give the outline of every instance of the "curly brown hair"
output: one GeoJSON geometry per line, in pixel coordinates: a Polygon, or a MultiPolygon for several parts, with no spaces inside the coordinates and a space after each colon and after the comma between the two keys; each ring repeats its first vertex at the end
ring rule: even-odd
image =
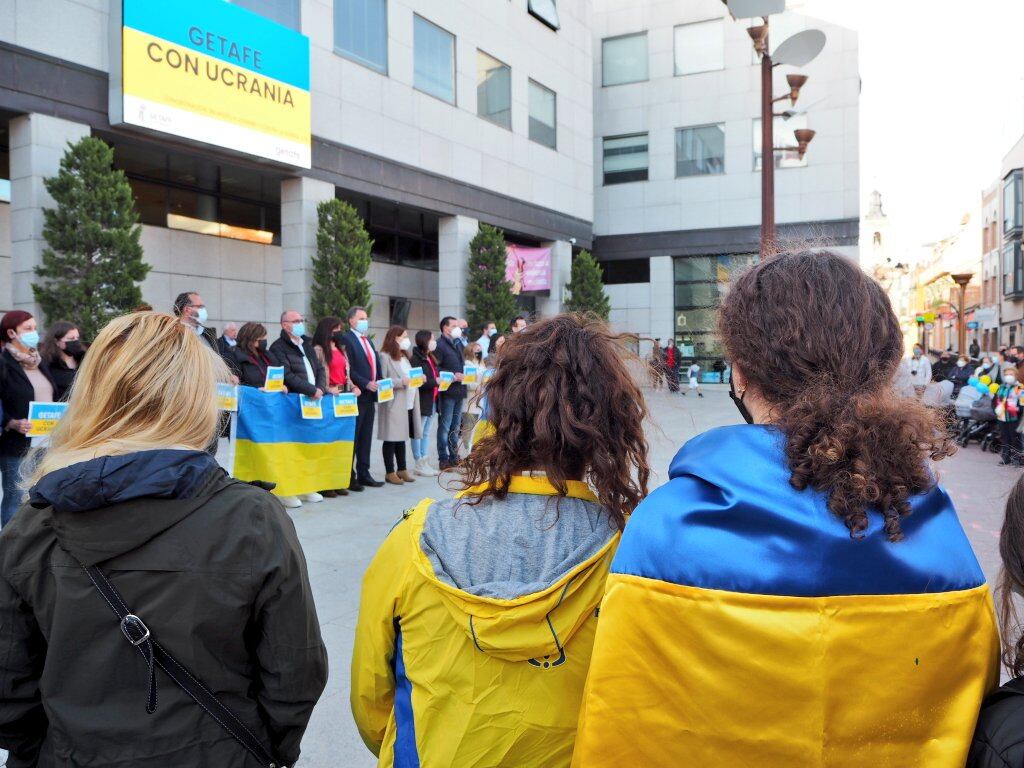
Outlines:
{"type": "Polygon", "coordinates": [[[763,397],[770,409],[770,421],[786,435],[792,486],[800,491],[808,487],[827,493],[829,510],[841,517],[855,539],[867,529],[869,509],[884,515],[884,531],[891,542],[902,539],[900,519],[911,512],[909,498],[935,485],[926,457],[936,460],[952,455],[956,448],[941,413],[897,395],[891,383],[902,358],[903,336],[883,288],[848,259],[828,251],[803,251],[777,255],[751,268],[734,282],[720,311],[719,328],[731,360],[752,388],[763,397]]]}
{"type": "Polygon", "coordinates": [[[1007,498],[1004,520],[1000,533],[999,548],[1002,564],[995,593],[996,602],[999,608],[1003,663],[1008,673],[1015,678],[1024,675],[1024,636],[1020,618],[1014,600],[1014,592],[1024,592],[1024,477],[1020,477],[1007,498]]]}
{"type": "Polygon", "coordinates": [[[604,323],[574,314],[563,314],[530,325],[526,331],[510,336],[497,354],[495,373],[486,386],[486,417],[494,431],[476,441],[470,454],[459,465],[461,487],[487,486],[470,504],[490,496],[505,499],[512,475],[528,471],[543,471],[562,497],[568,494],[567,480],[586,479],[620,531],[632,511],[647,494],[650,471],[647,457],[648,447],[643,426],[648,413],[645,401],[628,368],[624,338],[612,333],[604,323]]]}

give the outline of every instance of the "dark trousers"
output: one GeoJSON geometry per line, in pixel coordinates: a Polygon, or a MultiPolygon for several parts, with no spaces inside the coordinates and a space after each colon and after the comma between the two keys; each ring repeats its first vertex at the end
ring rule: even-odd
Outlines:
{"type": "Polygon", "coordinates": [[[356,460],[354,466],[354,478],[361,480],[370,476],[370,457],[372,447],[376,405],[376,395],[372,393],[372,397],[359,397],[358,402],[358,413],[356,425],[355,444],[355,452],[356,460]]]}
{"type": "Polygon", "coordinates": [[[461,431],[461,424],[463,396],[452,396],[442,393],[438,401],[438,412],[439,416],[437,436],[438,462],[455,462],[459,460],[458,448],[461,431]]]}
{"type": "Polygon", "coordinates": [[[399,472],[407,470],[406,460],[405,441],[383,441],[382,446],[383,457],[386,473],[391,474],[397,470],[399,472]]]}
{"type": "Polygon", "coordinates": [[[1021,460],[1021,437],[1017,430],[1019,422],[1015,421],[1011,422],[999,422],[999,431],[1001,446],[1001,456],[1004,463],[1014,462],[1019,463],[1021,460]]]}
{"type": "Polygon", "coordinates": [[[21,478],[20,469],[23,457],[19,456],[0,456],[0,473],[2,473],[2,482],[3,498],[0,504],[0,522],[4,527],[12,520],[21,503],[23,496],[23,492],[20,486],[21,478]]]}

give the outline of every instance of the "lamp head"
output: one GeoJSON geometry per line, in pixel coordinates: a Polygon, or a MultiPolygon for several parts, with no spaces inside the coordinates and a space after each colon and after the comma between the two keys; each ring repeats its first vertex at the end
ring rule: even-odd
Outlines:
{"type": "Polygon", "coordinates": [[[808,76],[799,74],[788,74],[786,78],[790,88],[790,96],[791,104],[795,106],[797,99],[799,98],[800,90],[808,79],[808,76]]]}
{"type": "Polygon", "coordinates": [[[764,55],[767,51],[768,24],[763,24],[757,26],[749,27],[747,31],[754,44],[754,48],[758,55],[764,55]]]}
{"type": "Polygon", "coordinates": [[[809,144],[815,136],[815,131],[810,129],[795,129],[794,134],[797,141],[799,156],[802,160],[806,152],[809,144]]]}

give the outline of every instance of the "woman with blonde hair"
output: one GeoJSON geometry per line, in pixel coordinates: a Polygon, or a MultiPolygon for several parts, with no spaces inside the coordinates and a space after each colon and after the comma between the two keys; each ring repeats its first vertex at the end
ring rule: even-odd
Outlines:
{"type": "Polygon", "coordinates": [[[204,450],[219,427],[214,385],[229,375],[223,363],[190,328],[165,314],[137,313],[113,320],[99,335],[79,371],[68,409],[44,453],[34,454],[29,501],[0,538],[0,746],[10,751],[9,765],[130,765],[134,768],[211,765],[244,768],[257,756],[265,765],[294,763],[301,737],[326,680],[326,660],[302,551],[292,524],[278,501],[260,488],[231,479],[204,450]]]}

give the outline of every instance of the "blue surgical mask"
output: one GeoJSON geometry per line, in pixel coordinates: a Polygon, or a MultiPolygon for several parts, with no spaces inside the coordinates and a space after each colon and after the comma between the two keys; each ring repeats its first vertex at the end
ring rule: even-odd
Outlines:
{"type": "Polygon", "coordinates": [[[202,307],[197,310],[196,319],[199,325],[203,325],[207,322],[208,316],[207,309],[204,307],[202,307]]]}
{"type": "Polygon", "coordinates": [[[364,334],[367,332],[369,327],[367,319],[363,319],[358,321],[357,320],[356,329],[359,333],[364,334]]]}
{"type": "Polygon", "coordinates": [[[26,347],[34,349],[38,347],[39,341],[39,335],[37,331],[31,331],[20,335],[19,338],[20,342],[26,347]]]}
{"type": "Polygon", "coordinates": [[[304,322],[297,322],[293,324],[292,336],[300,337],[304,336],[306,331],[305,327],[304,322]]]}

